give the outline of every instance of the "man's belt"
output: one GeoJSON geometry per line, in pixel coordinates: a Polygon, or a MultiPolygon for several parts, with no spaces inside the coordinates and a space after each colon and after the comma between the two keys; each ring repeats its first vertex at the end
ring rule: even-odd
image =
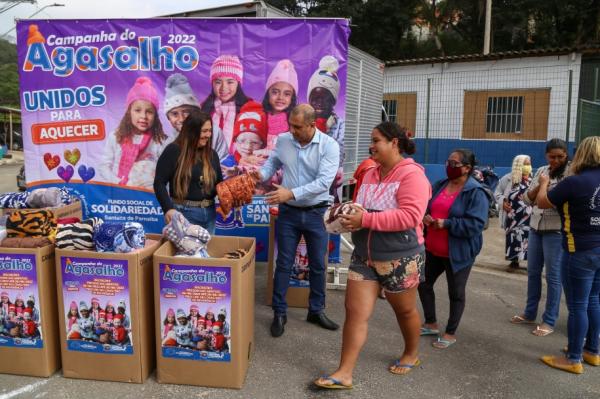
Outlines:
{"type": "Polygon", "coordinates": [[[304,211],[322,208],[330,206],[329,205],[328,201],[323,201],[314,205],[304,206],[297,206],[287,203],[283,204],[294,209],[296,209],[304,211]]]}
{"type": "Polygon", "coordinates": [[[172,198],[172,201],[176,204],[185,206],[190,207],[195,207],[206,208],[211,206],[214,205],[214,200],[205,199],[200,201],[184,200],[180,200],[172,198]]]}

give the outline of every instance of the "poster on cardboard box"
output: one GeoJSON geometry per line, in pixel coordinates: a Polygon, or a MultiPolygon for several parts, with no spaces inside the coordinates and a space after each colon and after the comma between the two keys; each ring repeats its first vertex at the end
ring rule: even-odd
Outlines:
{"type": "Polygon", "coordinates": [[[231,332],[230,328],[231,306],[231,269],[227,267],[188,265],[174,265],[161,263],[159,267],[160,277],[160,314],[162,349],[163,357],[201,361],[218,361],[229,362],[231,358],[231,332]]]}
{"type": "Polygon", "coordinates": [[[62,290],[66,329],[67,349],[73,351],[113,354],[133,354],[132,326],[130,310],[128,275],[128,260],[106,259],[61,256],[62,290]]]}
{"type": "Polygon", "coordinates": [[[39,293],[37,277],[35,255],[29,254],[18,254],[0,253],[0,346],[9,347],[43,348],[43,342],[40,310],[37,303],[39,293]]]}

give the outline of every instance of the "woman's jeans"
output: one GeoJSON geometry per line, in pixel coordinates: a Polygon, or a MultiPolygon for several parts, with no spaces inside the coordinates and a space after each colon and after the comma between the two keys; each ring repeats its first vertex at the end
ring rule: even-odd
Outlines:
{"type": "Polygon", "coordinates": [[[187,206],[178,204],[174,204],[176,210],[183,214],[183,215],[191,224],[199,225],[204,228],[212,235],[214,234],[215,230],[216,213],[216,209],[215,205],[210,206],[205,208],[187,206]]]}
{"type": "Polygon", "coordinates": [[[600,314],[600,247],[589,250],[572,253],[564,252],[563,261],[563,280],[569,313],[568,320],[568,349],[567,356],[570,361],[580,362],[582,358],[582,350],[594,354],[599,354],[600,314]]]}
{"type": "Polygon", "coordinates": [[[560,231],[541,232],[531,229],[529,234],[528,257],[527,270],[528,274],[527,301],[524,313],[525,320],[536,320],[538,311],[538,305],[540,301],[542,292],[542,272],[545,264],[546,270],[547,294],[545,311],[542,317],[543,322],[549,326],[554,327],[559,314],[562,287],[561,276],[562,235],[560,231]]]}

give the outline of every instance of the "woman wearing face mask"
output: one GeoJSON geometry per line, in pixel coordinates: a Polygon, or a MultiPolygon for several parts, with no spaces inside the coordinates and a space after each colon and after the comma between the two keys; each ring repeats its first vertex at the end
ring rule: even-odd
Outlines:
{"type": "Polygon", "coordinates": [[[556,138],[547,142],[545,154],[548,164],[538,169],[523,200],[526,204],[534,205],[530,222],[529,241],[527,249],[527,271],[528,275],[527,298],[525,309],[523,313],[512,317],[511,322],[515,324],[534,324],[537,316],[542,290],[542,271],[545,265],[547,291],[545,312],[542,316],[542,322],[531,332],[537,336],[545,336],[553,332],[555,323],[558,317],[562,290],[560,259],[562,254],[561,243],[561,227],[560,216],[555,208],[542,209],[537,206],[535,200],[539,190],[539,179],[542,174],[550,177],[548,190],[552,190],[565,176],[568,165],[568,151],[566,141],[556,138]]]}
{"type": "Polygon", "coordinates": [[[420,299],[424,310],[425,322],[421,328],[421,335],[438,335],[437,340],[432,343],[435,348],[446,349],[457,341],[455,336],[465,305],[465,288],[471,268],[482,247],[482,231],[487,220],[489,203],[484,189],[471,175],[476,162],[474,154],[469,149],[457,149],[451,153],[446,162],[447,179],[436,182],[432,189],[433,195],[424,218],[424,223],[427,228],[425,238],[426,255],[425,280],[418,288],[420,299]],[[436,315],[434,285],[438,277],[445,271],[450,302],[449,318],[444,335],[440,333],[436,315]]]}
{"type": "Polygon", "coordinates": [[[511,176],[511,185],[507,195],[504,199],[504,209],[506,213],[504,229],[506,233],[505,248],[505,253],[506,259],[510,261],[507,271],[512,272],[519,269],[519,261],[527,260],[527,254],[529,231],[529,224],[532,208],[524,199],[531,183],[531,174],[532,170],[530,157],[526,155],[517,155],[513,161],[511,176]]]}
{"type": "Polygon", "coordinates": [[[214,200],[216,195],[216,185],[223,180],[218,155],[211,147],[212,125],[210,115],[199,111],[193,111],[184,121],[180,132],[175,141],[167,146],[158,160],[154,182],[154,190],[157,198],[165,214],[165,221],[169,223],[175,210],[181,212],[191,223],[200,225],[213,234],[215,227],[216,212],[214,200]],[[167,182],[170,186],[167,193],[167,182]]]}

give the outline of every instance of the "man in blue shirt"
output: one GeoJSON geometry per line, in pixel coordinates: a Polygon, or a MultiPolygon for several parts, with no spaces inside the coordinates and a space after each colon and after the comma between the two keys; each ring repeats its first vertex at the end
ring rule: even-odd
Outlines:
{"type": "Polygon", "coordinates": [[[279,205],[279,213],[276,225],[276,236],[278,252],[275,271],[272,304],[274,318],[271,328],[271,336],[278,337],[283,335],[287,309],[286,296],[297,247],[302,235],[306,241],[309,264],[309,278],[310,288],[308,321],[327,329],[336,330],[339,326],[324,315],[326,278],[325,259],[328,243],[328,235],[324,226],[323,215],[333,199],[329,192],[339,166],[339,146],[335,140],[317,129],[315,125],[315,111],[309,104],[300,104],[291,111],[289,119],[290,133],[281,134],[278,138],[276,146],[260,172],[261,181],[268,181],[278,169],[283,168],[282,185],[274,185],[277,189],[267,194],[267,202],[272,205],[279,205]]]}

